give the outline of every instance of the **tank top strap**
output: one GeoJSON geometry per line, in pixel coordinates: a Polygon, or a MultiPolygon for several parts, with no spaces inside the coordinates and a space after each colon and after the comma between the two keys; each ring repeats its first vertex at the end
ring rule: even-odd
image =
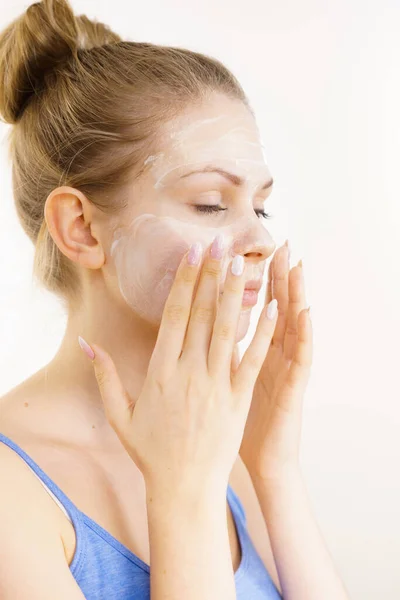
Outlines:
{"type": "MultiPolygon", "coordinates": [[[[57,485],[40,467],[23,449],[12,440],[0,432],[0,441],[7,445],[19,455],[27,464],[44,485],[54,498],[58,501],[57,504],[61,503],[60,509],[64,506],[74,525],[77,525],[76,521],[82,522],[82,513],[76,506],[57,485]]],[[[227,498],[230,504],[232,510],[237,518],[245,527],[246,523],[246,516],[244,508],[240,499],[231,486],[227,486],[227,498]]]]}
{"type": "Polygon", "coordinates": [[[40,467],[23,449],[12,440],[0,432],[0,442],[2,442],[16,452],[20,456],[36,475],[43,485],[63,511],[76,527],[78,526],[77,521],[81,522],[81,511],[76,506],[57,485],[40,467]]]}

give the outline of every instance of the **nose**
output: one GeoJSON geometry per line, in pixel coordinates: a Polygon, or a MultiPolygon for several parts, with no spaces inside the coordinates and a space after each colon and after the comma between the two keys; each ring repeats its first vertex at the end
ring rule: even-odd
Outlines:
{"type": "Polygon", "coordinates": [[[245,257],[245,262],[251,262],[258,263],[267,260],[274,252],[276,248],[276,244],[267,230],[262,226],[262,232],[258,231],[250,233],[242,239],[236,241],[233,248],[233,254],[241,254],[245,257]]]}
{"type": "MultiPolygon", "coordinates": [[[[265,261],[271,256],[276,248],[276,245],[262,218],[255,214],[252,204],[248,208],[248,213],[243,213],[243,217],[236,222],[236,232],[231,250],[233,256],[237,254],[244,256],[246,265],[256,267],[256,265],[265,261]]],[[[263,270],[264,266],[259,265],[258,270],[263,270]]]]}
{"type": "Polygon", "coordinates": [[[276,247],[276,243],[272,242],[267,245],[265,244],[251,247],[251,250],[246,250],[242,252],[243,255],[246,259],[257,262],[265,261],[268,257],[272,255],[276,247]]]}

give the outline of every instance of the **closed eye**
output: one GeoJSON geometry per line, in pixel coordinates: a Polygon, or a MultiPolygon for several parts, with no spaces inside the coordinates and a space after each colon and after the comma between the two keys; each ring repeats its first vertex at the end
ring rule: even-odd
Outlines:
{"type": "MultiPolygon", "coordinates": [[[[193,206],[196,210],[197,211],[201,213],[209,213],[207,214],[215,213],[227,210],[227,208],[224,208],[219,205],[193,205],[193,206]]],[[[257,216],[261,215],[263,218],[268,219],[273,218],[273,217],[271,213],[267,213],[262,209],[255,209],[255,214],[256,212],[257,216]]]]}

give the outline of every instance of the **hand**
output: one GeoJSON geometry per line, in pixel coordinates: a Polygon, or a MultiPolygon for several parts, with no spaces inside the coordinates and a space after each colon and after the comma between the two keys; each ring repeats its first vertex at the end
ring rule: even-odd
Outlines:
{"type": "MultiPolygon", "coordinates": [[[[303,398],[308,381],[312,362],[312,326],[306,306],[303,271],[299,264],[290,270],[288,253],[289,249],[285,245],[277,250],[269,266],[266,305],[275,297],[278,302],[278,318],[270,347],[255,384],[252,400],[239,453],[250,475],[263,479],[275,479],[289,469],[298,468],[303,398]]],[[[239,353],[236,345],[231,370],[235,372],[239,364],[239,353]]]]}
{"type": "Polygon", "coordinates": [[[255,336],[234,377],[231,379],[231,362],[245,284],[245,269],[241,275],[235,275],[228,269],[221,302],[218,306],[221,261],[211,257],[207,251],[202,267],[188,265],[186,253],[181,262],[165,305],[155,347],[151,357],[144,385],[138,398],[130,398],[123,386],[111,357],[98,344],[91,344],[95,354],[93,363],[107,418],[129,454],[143,474],[146,484],[174,492],[179,488],[213,484],[227,486],[232,468],[238,454],[255,382],[268,350],[277,318],[269,320],[261,316],[255,336]],[[194,290],[199,271],[200,277],[196,294],[194,290]]]}

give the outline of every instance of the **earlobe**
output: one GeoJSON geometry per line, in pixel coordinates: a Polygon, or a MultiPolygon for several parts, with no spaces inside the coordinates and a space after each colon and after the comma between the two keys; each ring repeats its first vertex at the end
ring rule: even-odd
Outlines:
{"type": "Polygon", "coordinates": [[[48,230],[54,242],[62,253],[71,260],[86,268],[97,269],[105,263],[105,254],[101,243],[93,233],[92,217],[93,213],[91,204],[84,194],[78,190],[67,186],[63,186],[53,190],[48,197],[45,204],[44,213],[48,230]]]}

